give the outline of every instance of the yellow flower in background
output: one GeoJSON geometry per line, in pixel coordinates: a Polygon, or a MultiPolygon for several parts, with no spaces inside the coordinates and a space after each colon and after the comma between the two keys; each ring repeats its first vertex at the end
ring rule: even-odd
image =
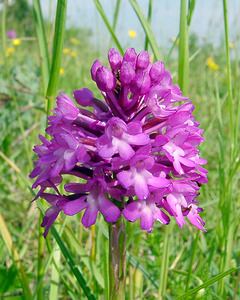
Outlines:
{"type": "Polygon", "coordinates": [[[8,57],[12,55],[15,51],[16,50],[12,47],[8,47],[6,50],[6,56],[8,57]]]}
{"type": "Polygon", "coordinates": [[[206,63],[209,69],[213,71],[218,71],[219,69],[219,65],[214,61],[213,57],[209,56],[211,57],[208,57],[206,63]]]}
{"type": "Polygon", "coordinates": [[[136,38],[137,34],[135,30],[130,29],[129,31],[128,29],[128,36],[133,39],[136,38]]]}
{"type": "Polygon", "coordinates": [[[63,54],[68,55],[71,51],[72,50],[68,48],[64,48],[63,50],[63,54]]]}
{"type": "Polygon", "coordinates": [[[19,46],[21,43],[21,39],[17,38],[12,40],[12,44],[15,46],[19,46]]]}
{"type": "Polygon", "coordinates": [[[79,40],[75,38],[71,38],[70,41],[73,45],[79,45],[80,43],[80,41],[79,40]]]}
{"type": "Polygon", "coordinates": [[[75,51],[71,51],[69,54],[70,56],[74,58],[77,57],[77,52],[75,51]]]}
{"type": "Polygon", "coordinates": [[[64,75],[65,71],[64,68],[61,67],[59,73],[61,76],[64,75]]]}

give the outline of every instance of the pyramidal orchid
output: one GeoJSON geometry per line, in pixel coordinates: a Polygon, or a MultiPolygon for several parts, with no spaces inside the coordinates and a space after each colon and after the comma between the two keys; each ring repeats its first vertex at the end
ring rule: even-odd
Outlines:
{"type": "Polygon", "coordinates": [[[110,68],[105,67],[97,59],[92,65],[91,76],[103,96],[98,100],[90,90],[83,88],[73,92],[74,100],[64,94],[59,94],[53,115],[49,117],[47,132],[51,139],[40,136],[41,144],[33,148],[38,157],[30,178],[36,178],[33,188],[40,188],[37,196],[46,199],[50,206],[45,215],[42,225],[45,229],[45,237],[59,213],[71,216],[83,211],[82,224],[86,227],[95,224],[98,214],[102,215],[106,221],[112,223],[117,222],[121,216],[131,223],[140,220],[141,229],[151,233],[156,221],[167,225],[173,218],[181,228],[188,221],[200,230],[204,230],[204,223],[199,214],[202,209],[198,207],[197,198],[201,184],[207,183],[207,171],[202,167],[207,162],[199,156],[199,144],[203,142],[202,132],[192,113],[195,108],[190,100],[182,94],[178,86],[173,83],[171,75],[162,62],[151,63],[148,52],[143,51],[138,54],[131,48],[126,50],[123,57],[114,49],[109,50],[108,57],[110,68]],[[71,181],[64,185],[64,194],[60,193],[59,188],[65,175],[71,175],[71,181]]]}

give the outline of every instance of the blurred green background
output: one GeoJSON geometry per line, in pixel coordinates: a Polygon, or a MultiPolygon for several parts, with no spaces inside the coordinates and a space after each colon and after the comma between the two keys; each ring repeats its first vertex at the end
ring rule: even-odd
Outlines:
{"type": "MultiPolygon", "coordinates": [[[[193,7],[191,23],[189,27],[189,39],[185,41],[189,51],[188,62],[190,75],[188,79],[188,95],[196,107],[195,114],[205,132],[205,142],[201,147],[202,156],[208,160],[209,182],[207,186],[202,187],[199,201],[204,210],[203,217],[206,222],[207,233],[198,232],[194,227],[186,226],[180,230],[175,223],[171,228],[167,256],[163,257],[165,228],[157,223],[151,235],[141,232],[138,224],[127,224],[127,234],[128,266],[126,299],[177,299],[186,292],[200,286],[188,299],[240,299],[240,275],[237,269],[240,265],[240,244],[239,223],[240,204],[239,193],[239,116],[240,68],[239,64],[240,4],[237,0],[228,1],[229,39],[226,44],[226,22],[224,23],[224,1],[198,1],[185,1],[193,7]],[[163,297],[159,291],[162,267],[167,262],[167,280],[163,297]],[[230,125],[231,103],[234,123],[230,125]],[[226,47],[229,51],[230,69],[227,64],[228,58],[226,47]]],[[[51,233],[45,242],[39,238],[39,224],[41,218],[37,204],[30,202],[34,197],[30,188],[32,182],[27,178],[33,166],[34,156],[31,148],[38,142],[38,134],[43,133],[46,122],[46,105],[44,85],[32,1],[21,0],[13,1],[1,0],[0,5],[1,20],[0,93],[0,299],[30,299],[25,294],[29,287],[31,299],[85,299],[84,294],[51,233]],[[5,33],[10,30],[16,30],[16,39],[9,39],[5,33]]],[[[97,8],[96,1],[82,1],[68,1],[68,7],[61,66],[59,73],[58,91],[63,91],[70,95],[75,88],[89,87],[100,97],[90,77],[89,70],[94,59],[98,58],[106,63],[107,49],[116,45],[97,8]]],[[[104,282],[105,266],[107,251],[107,227],[102,218],[90,231],[82,228],[79,215],[71,218],[59,217],[56,227],[72,257],[97,299],[106,299],[104,282]]],[[[178,82],[179,46],[179,22],[181,1],[137,1],[154,35],[161,57],[174,77],[174,81],[178,82]],[[150,2],[152,6],[152,16],[148,13],[150,2]]],[[[145,47],[145,32],[135,13],[130,1],[106,1],[100,1],[111,27],[123,48],[135,46],[139,51],[145,47]]],[[[40,3],[43,11],[48,50],[51,58],[53,42],[56,1],[41,0],[40,3]]],[[[149,43],[147,48],[152,53],[149,43]]]]}

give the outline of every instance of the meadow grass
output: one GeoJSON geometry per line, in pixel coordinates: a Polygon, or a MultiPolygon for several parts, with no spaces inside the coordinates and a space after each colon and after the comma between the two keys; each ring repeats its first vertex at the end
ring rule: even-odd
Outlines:
{"type": "MultiPolygon", "coordinates": [[[[90,78],[89,69],[98,52],[91,43],[87,30],[65,29],[66,0],[59,0],[54,24],[42,20],[41,1],[33,0],[33,6],[27,16],[34,25],[33,40],[23,40],[13,54],[6,55],[10,42],[6,40],[5,33],[8,27],[9,11],[5,0],[1,14],[2,20],[1,40],[2,50],[0,80],[0,132],[0,167],[1,171],[0,184],[0,299],[108,299],[111,286],[108,280],[109,271],[108,258],[108,227],[101,217],[91,230],[87,230],[80,225],[81,214],[68,219],[61,215],[45,241],[42,237],[42,230],[38,228],[47,205],[39,201],[31,204],[34,195],[28,175],[32,168],[34,158],[31,149],[37,142],[37,136],[45,127],[46,117],[54,105],[54,99],[58,91],[65,91],[70,95],[72,90],[84,86],[97,90],[90,78]]],[[[239,89],[239,49],[231,49],[229,38],[228,12],[227,1],[222,0],[222,18],[224,25],[224,43],[215,49],[210,42],[200,46],[195,36],[190,34],[191,20],[195,7],[195,1],[181,0],[179,33],[170,50],[161,51],[151,26],[151,16],[157,3],[149,0],[148,11],[146,15],[137,1],[129,0],[131,5],[146,35],[141,47],[149,48],[155,58],[167,61],[167,66],[175,75],[174,79],[191,99],[196,107],[195,114],[205,132],[205,142],[201,147],[202,156],[208,158],[209,183],[201,189],[199,200],[204,210],[203,216],[206,222],[207,232],[203,233],[190,226],[180,229],[173,223],[166,227],[157,224],[151,234],[142,233],[138,224],[126,224],[127,232],[127,284],[125,294],[127,299],[240,299],[240,286],[239,199],[239,120],[240,112],[239,89]],[[208,57],[214,57],[217,67],[206,63],[208,57]]],[[[121,1],[117,1],[113,13],[113,20],[108,19],[100,0],[93,0],[94,4],[111,36],[111,46],[116,46],[122,53],[123,47],[117,36],[119,10],[122,9],[121,1]]],[[[107,53],[100,53],[104,58],[107,53]]],[[[22,25],[16,21],[16,26],[22,25]]]]}

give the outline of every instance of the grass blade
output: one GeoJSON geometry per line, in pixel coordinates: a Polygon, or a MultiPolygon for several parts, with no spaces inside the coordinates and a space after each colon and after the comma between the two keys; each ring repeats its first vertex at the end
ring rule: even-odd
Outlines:
{"type": "Polygon", "coordinates": [[[232,268],[213,277],[208,280],[201,285],[191,290],[186,293],[185,293],[176,299],[184,299],[189,296],[191,296],[195,294],[202,289],[207,288],[213,284],[217,282],[227,276],[234,272],[236,272],[240,267],[236,268],[232,268]]]}
{"type": "Polygon", "coordinates": [[[48,116],[50,112],[53,108],[54,104],[54,99],[56,95],[58,82],[59,80],[59,75],[61,64],[62,51],[64,40],[64,34],[66,17],[67,1],[68,0],[58,0],[57,5],[56,17],[55,22],[55,29],[53,45],[52,61],[51,68],[50,77],[47,90],[47,114],[48,116]]]}
{"type": "Polygon", "coordinates": [[[112,27],[113,31],[114,32],[115,32],[117,24],[119,14],[121,2],[121,0],[117,0],[116,5],[114,10],[113,25],[112,27]]]}
{"type": "Polygon", "coordinates": [[[110,24],[102,6],[99,0],[93,0],[97,9],[103,20],[107,28],[108,29],[111,36],[118,49],[121,54],[123,54],[123,50],[119,41],[116,35],[115,35],[113,27],[110,24]]]}
{"type": "MultiPolygon", "coordinates": [[[[153,1],[151,0],[149,0],[148,7],[148,15],[147,20],[149,24],[151,24],[152,12],[153,5],[152,4],[153,1]]],[[[148,50],[149,40],[147,35],[146,34],[145,41],[145,50],[148,50]]]]}
{"type": "MultiPolygon", "coordinates": [[[[73,274],[82,288],[87,298],[91,300],[95,300],[95,297],[92,295],[90,290],[86,283],[85,279],[84,278],[67,248],[61,239],[56,229],[52,225],[51,231],[53,235],[53,236],[57,243],[65,259],[73,273],[73,274]]],[[[29,190],[35,195],[28,183],[25,177],[21,175],[21,172],[17,165],[9,159],[0,151],[0,156],[16,173],[29,190]]],[[[43,214],[44,208],[40,202],[38,202],[38,206],[43,214]]],[[[0,225],[0,231],[2,234],[3,227],[1,222],[0,225]]],[[[30,296],[29,298],[25,298],[28,300],[28,299],[32,299],[30,296]]],[[[8,243],[8,245],[12,245],[10,244],[8,243]]],[[[10,246],[9,249],[11,249],[10,246]]]]}
{"type": "Polygon", "coordinates": [[[131,5],[133,8],[143,28],[148,39],[150,45],[152,49],[154,56],[156,60],[159,60],[161,56],[160,53],[159,48],[156,41],[154,34],[148,21],[144,15],[139,5],[136,0],[129,0],[131,5]]]}
{"type": "Polygon", "coordinates": [[[172,230],[172,225],[170,224],[165,228],[163,246],[163,250],[161,262],[162,262],[161,269],[160,277],[159,292],[159,299],[164,299],[164,298],[166,291],[167,285],[167,281],[169,266],[168,267],[169,261],[169,241],[172,230]]]}
{"type": "Polygon", "coordinates": [[[8,229],[5,221],[2,215],[0,213],[0,232],[7,248],[9,253],[13,259],[14,262],[18,270],[19,276],[23,290],[24,299],[28,300],[32,299],[32,296],[27,276],[21,263],[20,257],[15,247],[14,247],[11,235],[8,229]]]}
{"type": "Polygon", "coordinates": [[[82,274],[79,269],[79,268],[74,261],[74,260],[72,257],[72,256],[60,237],[54,226],[53,228],[52,226],[51,231],[58,245],[70,268],[75,277],[83,290],[87,298],[87,299],[94,300],[95,300],[95,297],[92,295],[90,290],[82,274]]]}
{"type": "Polygon", "coordinates": [[[178,69],[178,79],[179,85],[182,90],[184,94],[187,94],[189,82],[189,56],[188,35],[187,14],[187,7],[186,0],[181,0],[180,22],[180,27],[179,44],[179,48],[178,69]]]}
{"type": "Polygon", "coordinates": [[[41,5],[39,0],[34,0],[33,3],[33,12],[38,43],[39,47],[40,59],[41,67],[42,77],[43,89],[45,95],[47,87],[47,86],[49,79],[49,56],[46,37],[43,19],[41,5]]]}

